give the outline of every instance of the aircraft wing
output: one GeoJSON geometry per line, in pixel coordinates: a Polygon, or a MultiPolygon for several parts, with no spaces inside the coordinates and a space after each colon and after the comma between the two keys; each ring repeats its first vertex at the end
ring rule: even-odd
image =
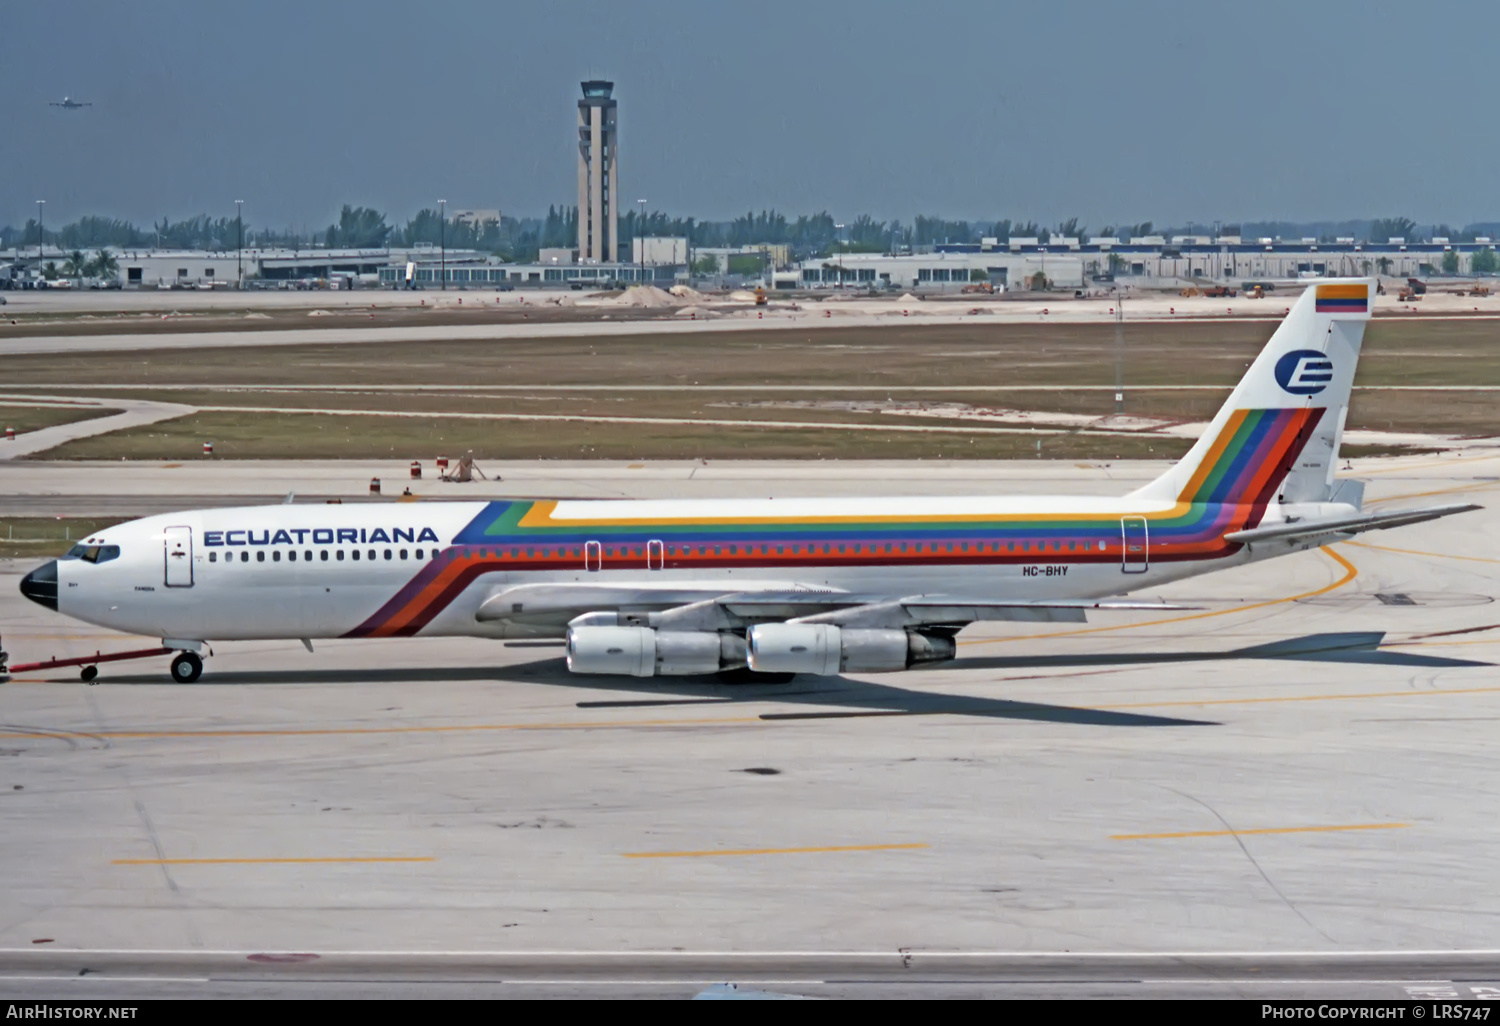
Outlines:
{"type": "Polygon", "coordinates": [[[1429,507],[1385,513],[1361,514],[1343,517],[1297,521],[1263,526],[1225,534],[1225,541],[1238,544],[1250,544],[1273,540],[1295,543],[1344,535],[1353,535],[1372,530],[1379,530],[1427,521],[1482,508],[1478,504],[1466,503],[1429,507]]]}
{"type": "Polygon", "coordinates": [[[475,612],[478,621],[563,622],[588,613],[617,613],[663,629],[696,630],[741,627],[757,623],[787,621],[836,624],[847,627],[911,627],[940,624],[956,626],[983,620],[1043,622],[1085,622],[1086,610],[1153,611],[1194,608],[1149,601],[1092,599],[1026,600],[992,600],[950,595],[896,596],[845,592],[785,582],[740,582],[734,582],[734,591],[713,582],[646,582],[621,584],[565,583],[520,585],[498,590],[475,612]]]}
{"type": "Polygon", "coordinates": [[[571,617],[590,611],[625,610],[642,613],[663,610],[710,601],[728,606],[740,600],[758,603],[758,608],[784,607],[790,611],[783,618],[825,609],[846,599],[847,593],[800,585],[796,582],[662,582],[643,581],[620,584],[570,583],[526,584],[505,588],[492,594],[475,613],[478,621],[571,617]]]}
{"type": "Polygon", "coordinates": [[[979,621],[1003,621],[1085,623],[1087,611],[1147,611],[1184,610],[1196,608],[1155,601],[1098,599],[1006,600],[975,599],[949,595],[919,595],[900,598],[871,601],[799,617],[796,622],[829,623],[850,628],[900,628],[930,625],[960,626],[979,621]]]}

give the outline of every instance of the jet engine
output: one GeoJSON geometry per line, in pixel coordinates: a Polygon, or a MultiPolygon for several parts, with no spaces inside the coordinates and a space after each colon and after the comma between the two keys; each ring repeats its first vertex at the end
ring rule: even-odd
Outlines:
{"type": "Polygon", "coordinates": [[[613,626],[578,626],[570,629],[567,636],[567,666],[573,673],[628,675],[636,676],[709,674],[746,665],[745,640],[731,634],[723,635],[714,632],[660,631],[647,627],[613,626]]]}
{"type": "Polygon", "coordinates": [[[830,624],[800,623],[757,624],[748,631],[748,665],[756,672],[832,675],[842,672],[877,672],[903,670],[918,663],[943,661],[955,658],[957,645],[951,637],[894,629],[846,629],[830,624]]]}

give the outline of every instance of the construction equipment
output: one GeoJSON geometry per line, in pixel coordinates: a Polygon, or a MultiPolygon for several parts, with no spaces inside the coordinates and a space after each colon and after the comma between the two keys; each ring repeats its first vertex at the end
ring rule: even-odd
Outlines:
{"type": "Polygon", "coordinates": [[[1475,285],[1468,290],[1468,295],[1472,297],[1486,297],[1491,295],[1491,289],[1487,286],[1475,285]]]}
{"type": "Polygon", "coordinates": [[[1401,288],[1398,294],[1398,301],[1403,302],[1414,302],[1420,300],[1425,292],[1425,286],[1420,292],[1409,285],[1401,288]]]}
{"type": "Polygon", "coordinates": [[[987,280],[980,282],[975,282],[965,285],[962,289],[962,294],[994,294],[994,284],[987,280]]]}
{"type": "Polygon", "coordinates": [[[1237,294],[1236,290],[1230,287],[1221,285],[1204,287],[1201,291],[1201,295],[1210,298],[1234,298],[1237,294]]]}
{"type": "Polygon", "coordinates": [[[1412,294],[1419,296],[1425,294],[1427,290],[1426,284],[1418,279],[1414,278],[1407,278],[1408,287],[1412,294]]]}
{"type": "Polygon", "coordinates": [[[763,286],[757,286],[754,293],[755,298],[753,303],[757,306],[767,306],[767,298],[765,290],[763,286]]]}
{"type": "Polygon", "coordinates": [[[1264,287],[1258,284],[1252,287],[1247,287],[1245,294],[1246,298],[1260,299],[1264,298],[1264,287]]]}
{"type": "Polygon", "coordinates": [[[1203,294],[1199,288],[1195,286],[1188,286],[1180,289],[1180,297],[1187,298],[1197,297],[1203,294]]]}

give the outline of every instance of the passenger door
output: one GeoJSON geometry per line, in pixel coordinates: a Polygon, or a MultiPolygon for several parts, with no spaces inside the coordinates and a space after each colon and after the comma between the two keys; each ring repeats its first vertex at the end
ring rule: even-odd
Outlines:
{"type": "Polygon", "coordinates": [[[166,587],[192,587],[194,582],[193,571],[192,528],[185,526],[173,526],[165,528],[164,537],[164,582],[166,587]]]}
{"type": "Polygon", "coordinates": [[[1144,517],[1130,516],[1121,518],[1122,542],[1122,573],[1144,573],[1149,567],[1149,537],[1147,521],[1144,517]]]}

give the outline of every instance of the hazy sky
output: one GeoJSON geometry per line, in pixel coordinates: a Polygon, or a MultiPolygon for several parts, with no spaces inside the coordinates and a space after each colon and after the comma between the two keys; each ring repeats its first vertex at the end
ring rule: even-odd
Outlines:
{"type": "Polygon", "coordinates": [[[236,197],[253,225],[326,225],[342,202],[377,206],[397,222],[436,199],[523,216],[576,200],[575,108],[581,78],[613,78],[620,105],[622,198],[714,220],[761,207],[907,219],[918,212],[954,217],[1176,222],[1412,216],[1421,222],[1499,220],[1500,129],[1493,104],[1500,89],[1500,4],[1254,0],[1250,2],[832,2],[496,2],[261,0],[247,3],[21,2],[0,6],[0,224],[22,224],[44,197],[51,226],[90,212],[147,221],[204,212],[232,216],[236,197]],[[95,105],[75,112],[47,106],[67,94],[95,105]]]}

